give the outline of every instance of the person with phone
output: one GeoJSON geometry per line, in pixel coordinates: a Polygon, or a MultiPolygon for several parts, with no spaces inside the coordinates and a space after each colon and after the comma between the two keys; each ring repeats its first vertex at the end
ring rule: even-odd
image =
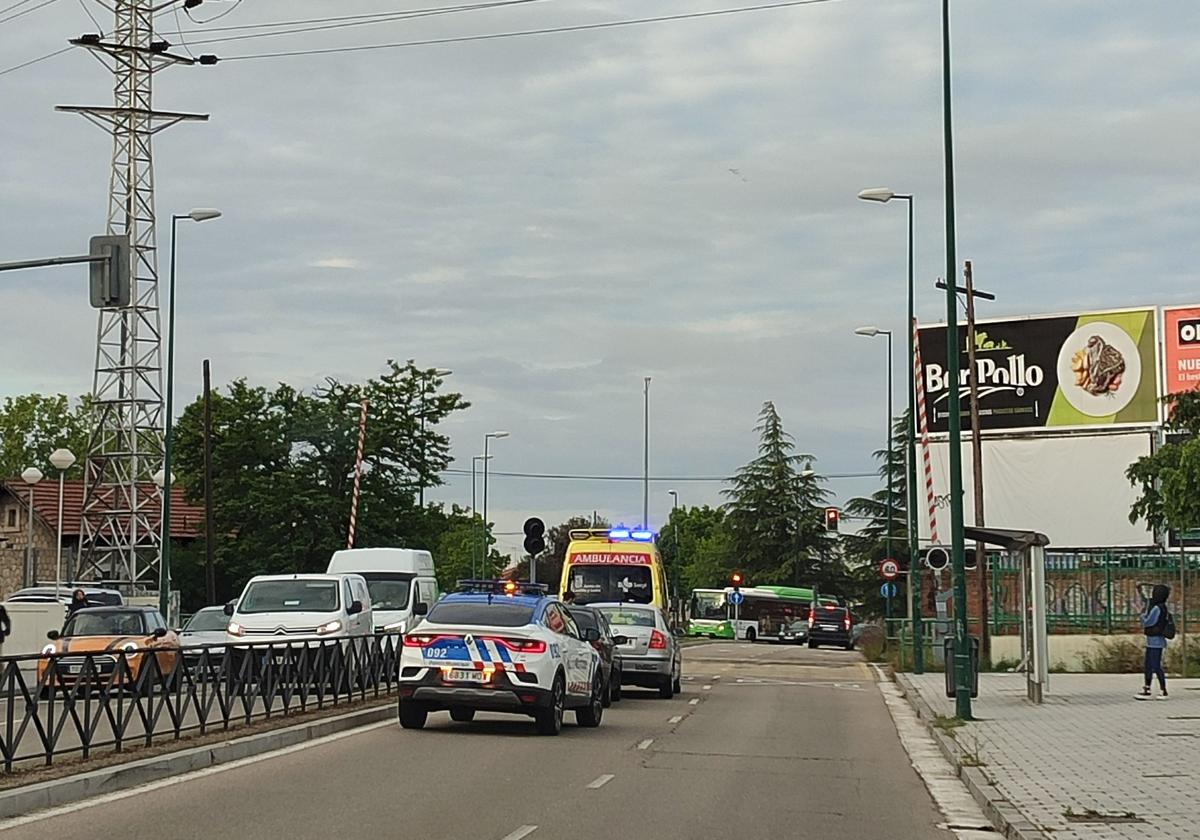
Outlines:
{"type": "Polygon", "coordinates": [[[1142,625],[1146,639],[1144,670],[1144,685],[1141,691],[1135,695],[1135,699],[1142,700],[1151,699],[1152,678],[1157,677],[1160,690],[1159,699],[1167,699],[1168,695],[1165,673],[1162,662],[1167,643],[1175,634],[1174,622],[1166,604],[1171,591],[1170,587],[1163,584],[1153,586],[1150,602],[1141,618],[1142,625]]]}

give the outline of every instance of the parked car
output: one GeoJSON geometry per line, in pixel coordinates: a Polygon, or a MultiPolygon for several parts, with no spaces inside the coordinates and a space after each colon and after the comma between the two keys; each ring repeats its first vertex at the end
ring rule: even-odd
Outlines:
{"type": "Polygon", "coordinates": [[[230,619],[222,606],[204,607],[192,615],[179,633],[180,642],[183,648],[182,653],[185,662],[193,668],[201,663],[206,651],[209,665],[214,667],[224,656],[227,633],[227,626],[230,619]]]}
{"type": "Polygon", "coordinates": [[[439,595],[433,557],[428,551],[396,548],[379,547],[340,550],[334,553],[327,567],[327,573],[358,573],[365,579],[369,591],[374,633],[401,633],[415,625],[418,620],[413,611],[415,603],[425,603],[431,607],[439,595]]]}
{"type": "Polygon", "coordinates": [[[803,644],[807,642],[809,637],[807,621],[800,620],[781,625],[775,640],[779,643],[794,644],[803,644]]]}
{"type": "Polygon", "coordinates": [[[670,629],[665,615],[661,609],[652,605],[610,602],[590,605],[602,614],[617,632],[627,637],[625,643],[618,646],[621,658],[621,684],[658,689],[660,698],[669,699],[681,690],[682,660],[681,647],[670,629]]]}
{"type": "Polygon", "coordinates": [[[825,645],[833,645],[849,650],[854,649],[853,620],[849,607],[826,605],[820,605],[813,608],[808,618],[808,647],[815,648],[825,645]]]}
{"type": "Polygon", "coordinates": [[[620,647],[628,641],[627,636],[616,634],[603,614],[594,608],[585,606],[567,606],[568,611],[583,632],[593,628],[598,631],[599,638],[591,643],[601,656],[601,665],[604,681],[604,706],[610,706],[612,702],[621,699],[622,667],[620,647]]]}
{"type": "Polygon", "coordinates": [[[84,592],[89,606],[120,606],[125,603],[123,595],[118,590],[86,585],[77,586],[45,586],[29,587],[18,590],[9,595],[4,601],[12,603],[50,603],[56,601],[69,605],[76,590],[81,588],[84,592]]]}
{"type": "Polygon", "coordinates": [[[112,686],[130,688],[139,686],[139,678],[153,657],[157,661],[158,673],[146,678],[140,685],[145,693],[152,693],[158,676],[166,678],[174,673],[179,654],[179,640],[156,608],[139,606],[84,607],[67,619],[61,631],[50,631],[47,635],[50,641],[43,649],[38,665],[38,684],[52,690],[60,685],[75,686],[83,682],[97,688],[112,686]],[[122,656],[127,664],[121,675],[116,676],[122,656]]]}

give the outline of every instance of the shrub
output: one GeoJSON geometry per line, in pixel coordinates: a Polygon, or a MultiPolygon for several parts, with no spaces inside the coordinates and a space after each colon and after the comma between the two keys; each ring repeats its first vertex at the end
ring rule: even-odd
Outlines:
{"type": "Polygon", "coordinates": [[[886,658],[888,645],[882,629],[875,625],[870,625],[864,628],[857,642],[858,648],[867,660],[873,662],[883,662],[886,658]]]}
{"type": "Polygon", "coordinates": [[[1139,673],[1143,672],[1144,656],[1144,645],[1132,639],[1124,638],[1112,638],[1099,641],[1092,650],[1084,653],[1081,658],[1084,672],[1091,673],[1139,673]]]}
{"type": "MultiPolygon", "coordinates": [[[[1183,650],[1178,638],[1169,643],[1164,658],[1164,668],[1173,675],[1179,675],[1183,673],[1183,650]]],[[[1188,672],[1189,677],[1200,677],[1200,640],[1193,639],[1187,648],[1188,672]]]]}

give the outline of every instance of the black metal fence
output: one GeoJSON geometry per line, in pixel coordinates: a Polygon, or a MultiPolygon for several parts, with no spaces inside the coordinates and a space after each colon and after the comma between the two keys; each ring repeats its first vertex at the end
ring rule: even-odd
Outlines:
{"type": "Polygon", "coordinates": [[[379,634],[314,642],[295,641],[229,646],[159,647],[0,658],[0,694],[2,734],[0,752],[5,772],[72,756],[89,757],[104,751],[120,752],[131,744],[150,746],[194,733],[203,734],[291,713],[324,709],[390,694],[396,686],[401,639],[397,634],[379,634]]]}

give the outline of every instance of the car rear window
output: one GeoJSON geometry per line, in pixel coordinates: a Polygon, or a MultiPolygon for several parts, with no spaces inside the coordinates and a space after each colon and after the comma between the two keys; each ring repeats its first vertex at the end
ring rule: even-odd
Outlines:
{"type": "Polygon", "coordinates": [[[568,611],[581,629],[599,629],[595,614],[587,610],[569,609],[568,611]]]}
{"type": "Polygon", "coordinates": [[[533,607],[525,605],[499,602],[489,603],[453,602],[440,602],[432,608],[427,617],[428,622],[443,624],[480,625],[511,627],[525,626],[533,621],[533,607]]]}
{"type": "Polygon", "coordinates": [[[599,608],[612,625],[651,627],[656,627],[655,614],[648,610],[642,610],[627,608],[599,608]]]}

